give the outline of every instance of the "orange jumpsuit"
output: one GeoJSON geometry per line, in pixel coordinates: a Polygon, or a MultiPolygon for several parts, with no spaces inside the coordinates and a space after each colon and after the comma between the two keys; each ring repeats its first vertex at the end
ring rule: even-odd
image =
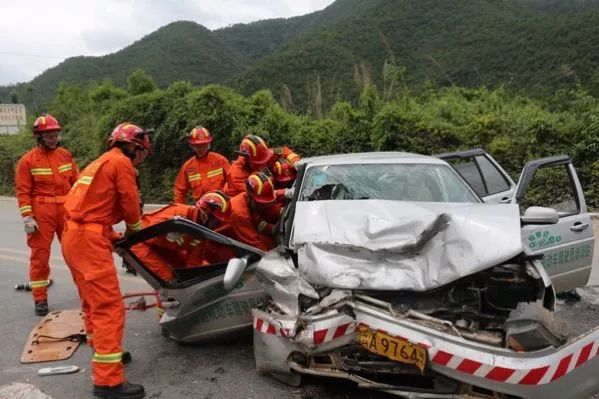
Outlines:
{"type": "Polygon", "coordinates": [[[258,232],[255,226],[255,217],[250,210],[248,202],[247,193],[241,193],[231,199],[232,216],[231,217],[230,223],[232,231],[232,237],[237,240],[262,250],[267,251],[275,247],[272,237],[258,232]]]}
{"type": "Polygon", "coordinates": [[[85,315],[85,324],[87,335],[93,337],[94,354],[92,364],[95,385],[115,386],[126,381],[122,361],[122,343],[125,315],[125,311],[112,254],[112,244],[110,240],[113,225],[125,219],[128,230],[138,231],[141,227],[139,200],[133,163],[117,148],[112,148],[87,166],[67,196],[64,207],[65,211],[65,229],[62,241],[63,256],[70,270],[82,301],[82,309],[85,315]]]}
{"type": "Polygon", "coordinates": [[[213,190],[221,190],[224,186],[226,177],[229,171],[230,165],[228,160],[220,154],[209,151],[207,155],[201,158],[194,156],[187,160],[181,168],[176,178],[174,188],[174,202],[184,204],[190,190],[195,203],[205,192],[213,190]]]}
{"type": "Polygon", "coordinates": [[[55,232],[60,241],[62,235],[64,222],[63,204],[65,196],[78,177],[78,169],[69,151],[60,147],[49,151],[40,145],[28,152],[19,159],[16,169],[16,191],[20,212],[23,217],[33,216],[39,227],[39,232],[27,235],[27,243],[31,250],[29,277],[34,301],[40,301],[47,300],[47,288],[50,271],[49,262],[51,245],[55,232]]]}
{"type": "MultiPolygon", "coordinates": [[[[240,156],[232,163],[226,178],[226,184],[224,189],[225,193],[231,197],[246,191],[245,185],[249,175],[257,170],[251,170],[245,156],[240,156]]],[[[273,153],[272,157],[264,167],[271,167],[276,161],[278,159],[282,157],[288,160],[292,165],[301,158],[288,147],[278,147],[272,149],[273,153]]]]}
{"type": "MultiPolygon", "coordinates": [[[[169,265],[181,267],[185,267],[186,263],[186,250],[200,244],[200,241],[188,235],[183,235],[180,240],[171,242],[166,235],[163,235],[138,244],[132,247],[132,251],[150,270],[164,281],[168,281],[174,278],[172,271],[169,265]]],[[[148,227],[178,216],[194,221],[198,219],[198,210],[195,206],[180,204],[170,204],[153,212],[143,215],[142,220],[142,226],[148,227]]]]}
{"type": "Polygon", "coordinates": [[[240,155],[232,164],[226,177],[226,184],[224,188],[224,192],[230,197],[233,197],[240,193],[246,192],[245,184],[250,175],[253,171],[249,167],[248,163],[245,157],[240,155]]]}
{"type": "MultiPolygon", "coordinates": [[[[188,267],[204,266],[213,265],[219,263],[225,262],[236,256],[233,250],[227,246],[218,244],[211,241],[201,241],[196,245],[189,248],[186,261],[188,267]]],[[[213,231],[226,236],[232,236],[232,229],[230,223],[222,223],[213,231]]]]}

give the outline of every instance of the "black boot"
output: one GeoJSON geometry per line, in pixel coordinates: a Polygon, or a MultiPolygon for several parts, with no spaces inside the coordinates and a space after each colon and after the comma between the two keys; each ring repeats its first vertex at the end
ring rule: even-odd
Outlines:
{"type": "Polygon", "coordinates": [[[35,314],[38,316],[43,316],[47,315],[49,310],[48,307],[47,301],[36,301],[35,304],[35,314]]]}
{"type": "Polygon", "coordinates": [[[111,387],[108,386],[94,385],[93,392],[94,396],[99,398],[118,399],[141,399],[145,397],[145,391],[143,386],[139,384],[134,384],[127,382],[125,382],[119,385],[111,387]]]}

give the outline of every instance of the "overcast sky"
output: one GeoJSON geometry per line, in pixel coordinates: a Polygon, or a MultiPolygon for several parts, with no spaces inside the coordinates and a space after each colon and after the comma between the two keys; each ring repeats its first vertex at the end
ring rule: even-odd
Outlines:
{"type": "Polygon", "coordinates": [[[215,29],[237,23],[244,23],[264,19],[301,15],[325,8],[334,0],[97,0],[0,0],[0,85],[28,81],[66,58],[79,55],[94,56],[112,53],[132,43],[147,34],[173,21],[188,20],[194,21],[211,29],[215,29]]]}

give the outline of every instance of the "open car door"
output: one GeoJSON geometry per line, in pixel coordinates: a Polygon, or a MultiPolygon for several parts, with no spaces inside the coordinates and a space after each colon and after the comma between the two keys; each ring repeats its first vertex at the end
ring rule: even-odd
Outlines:
{"type": "Polygon", "coordinates": [[[148,227],[117,243],[114,250],[130,264],[159,294],[160,300],[165,311],[160,321],[164,333],[176,341],[189,343],[223,338],[246,331],[250,334],[252,322],[251,309],[260,303],[264,295],[262,287],[254,275],[255,264],[264,255],[263,251],[234,240],[183,218],[174,218],[167,221],[148,227]],[[176,232],[195,243],[209,243],[221,249],[223,253],[230,253],[233,259],[220,259],[216,263],[199,265],[186,262],[185,254],[167,253],[168,265],[175,279],[164,281],[144,261],[144,257],[136,255],[136,247],[176,232]],[[223,282],[228,266],[234,263],[237,270],[244,272],[234,286],[226,289],[223,282]],[[243,268],[239,269],[241,263],[243,268]]]}
{"type": "Polygon", "coordinates": [[[557,213],[557,223],[549,224],[524,223],[522,230],[523,247],[530,254],[543,256],[541,261],[551,278],[556,292],[568,290],[585,285],[588,281],[591,272],[594,244],[593,230],[590,215],[587,210],[583,191],[571,159],[566,154],[534,160],[526,164],[521,174],[512,203],[518,203],[522,214],[532,206],[537,206],[555,209],[557,213]]]}
{"type": "Polygon", "coordinates": [[[509,203],[515,191],[516,185],[504,169],[485,151],[479,148],[466,151],[445,153],[435,155],[435,157],[442,159],[449,163],[462,177],[481,198],[487,203],[509,203]]]}

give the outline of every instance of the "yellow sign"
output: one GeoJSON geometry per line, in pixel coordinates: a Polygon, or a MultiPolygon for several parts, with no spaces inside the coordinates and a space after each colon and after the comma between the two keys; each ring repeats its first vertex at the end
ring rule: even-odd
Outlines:
{"type": "Polygon", "coordinates": [[[406,341],[380,332],[376,332],[366,328],[359,333],[359,339],[360,345],[371,352],[384,356],[392,360],[408,364],[414,364],[423,373],[427,360],[427,350],[419,345],[415,345],[406,341]]]}

